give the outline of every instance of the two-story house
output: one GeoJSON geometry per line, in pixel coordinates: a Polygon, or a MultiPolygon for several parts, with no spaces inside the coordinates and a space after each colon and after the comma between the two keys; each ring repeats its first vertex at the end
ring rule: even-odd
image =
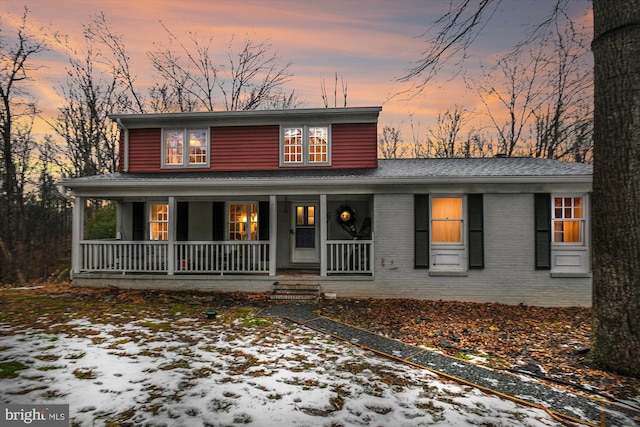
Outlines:
{"type": "Polygon", "coordinates": [[[377,125],[380,107],[339,108],[127,115],[112,116],[121,130],[119,173],[63,180],[60,186],[74,199],[72,279],[76,285],[259,292],[269,291],[275,282],[319,285],[322,290],[339,296],[437,299],[541,305],[591,305],[590,245],[590,197],[593,169],[588,165],[533,158],[418,159],[378,160],[377,155],[377,125]],[[108,200],[117,204],[117,234],[112,240],[85,240],[83,236],[86,199],[108,200]]]}

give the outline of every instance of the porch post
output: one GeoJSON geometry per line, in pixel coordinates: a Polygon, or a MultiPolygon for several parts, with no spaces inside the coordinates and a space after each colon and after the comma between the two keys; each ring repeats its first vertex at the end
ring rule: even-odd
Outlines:
{"type": "Polygon", "coordinates": [[[73,274],[80,272],[82,261],[82,255],[80,242],[83,240],[84,222],[84,214],[86,199],[83,197],[76,197],[74,201],[72,213],[72,265],[71,278],[73,278],[73,274]]]}
{"type": "Polygon", "coordinates": [[[327,198],[326,194],[321,194],[320,197],[320,276],[327,276],[327,233],[328,225],[327,216],[327,198]]]}
{"type": "Polygon", "coordinates": [[[275,276],[276,274],[277,241],[277,199],[276,195],[270,195],[269,204],[269,272],[269,276],[275,276]]]}
{"type": "Polygon", "coordinates": [[[121,201],[115,201],[116,205],[116,236],[115,236],[117,240],[122,240],[122,232],[123,228],[122,224],[123,218],[123,206],[121,201]]]}
{"type": "Polygon", "coordinates": [[[168,216],[169,220],[168,229],[168,239],[167,243],[168,247],[167,252],[167,275],[173,275],[175,266],[174,245],[176,230],[177,219],[176,204],[174,196],[168,196],[168,216]]]}

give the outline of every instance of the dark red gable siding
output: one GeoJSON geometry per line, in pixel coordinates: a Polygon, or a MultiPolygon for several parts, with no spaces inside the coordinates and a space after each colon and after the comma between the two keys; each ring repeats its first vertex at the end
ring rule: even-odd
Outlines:
{"type": "Polygon", "coordinates": [[[362,123],[360,124],[336,124],[332,125],[332,168],[374,168],[378,166],[377,155],[377,123],[362,123]]]}
{"type": "Polygon", "coordinates": [[[278,169],[279,163],[279,147],[280,129],[278,125],[269,125],[267,126],[257,126],[217,127],[211,128],[211,170],[219,171],[260,170],[267,170],[278,169]]]}
{"type": "Polygon", "coordinates": [[[158,172],[161,168],[161,129],[157,128],[155,129],[133,129],[129,130],[129,172],[158,172]]]}
{"type": "MultiPolygon", "coordinates": [[[[279,164],[280,138],[280,128],[277,124],[263,126],[245,126],[211,127],[210,132],[211,141],[210,160],[210,168],[172,168],[163,170],[172,172],[187,171],[231,171],[274,170],[281,169],[279,164]]],[[[377,168],[377,123],[362,123],[360,124],[332,124],[331,146],[332,150],[332,161],[331,168],[377,168]]],[[[159,127],[152,129],[129,129],[129,172],[162,172],[162,131],[159,127]]],[[[124,156],[120,156],[120,170],[124,170],[124,156]]],[[[124,153],[124,143],[121,135],[121,153],[124,153]]]]}
{"type": "Polygon", "coordinates": [[[124,155],[125,151],[124,142],[124,131],[121,130],[119,136],[118,151],[119,155],[118,160],[118,172],[123,172],[124,170],[124,155]]]}

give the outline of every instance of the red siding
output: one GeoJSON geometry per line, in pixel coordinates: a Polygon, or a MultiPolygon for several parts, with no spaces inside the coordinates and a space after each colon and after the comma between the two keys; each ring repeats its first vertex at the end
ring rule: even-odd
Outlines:
{"type": "Polygon", "coordinates": [[[377,123],[363,123],[361,124],[336,124],[332,125],[332,168],[374,168],[378,166],[377,155],[377,123]]]}
{"type": "Polygon", "coordinates": [[[279,146],[280,131],[278,125],[270,125],[266,126],[224,127],[215,127],[211,129],[211,142],[212,146],[211,159],[211,170],[221,171],[240,170],[263,170],[278,169],[279,163],[279,146]]]}
{"type": "Polygon", "coordinates": [[[118,151],[119,155],[118,160],[118,172],[120,172],[124,171],[124,155],[125,151],[124,146],[124,131],[121,130],[119,136],[119,142],[118,151]]]}
{"type": "MultiPolygon", "coordinates": [[[[214,127],[210,129],[211,137],[210,170],[219,171],[279,170],[280,128],[277,124],[264,126],[242,126],[214,127]]],[[[332,168],[377,168],[377,123],[362,123],[360,124],[332,124],[332,168]]],[[[150,129],[130,129],[129,134],[129,171],[133,173],[138,172],[161,172],[162,131],[159,127],[150,129]]],[[[191,172],[208,170],[203,168],[171,168],[171,172],[187,171],[191,172]]],[[[123,170],[124,156],[120,156],[120,170],[123,170]]],[[[124,153],[124,144],[121,136],[121,153],[124,153]]]]}
{"type": "Polygon", "coordinates": [[[157,129],[133,129],[129,130],[129,172],[156,172],[161,170],[161,129],[157,129]]]}

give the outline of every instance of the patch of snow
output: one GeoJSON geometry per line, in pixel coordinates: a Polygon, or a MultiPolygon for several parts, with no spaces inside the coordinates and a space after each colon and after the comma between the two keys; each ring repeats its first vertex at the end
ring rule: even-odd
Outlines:
{"type": "Polygon", "coordinates": [[[18,361],[28,366],[15,379],[0,379],[0,400],[4,403],[69,403],[71,420],[81,426],[100,426],[115,422],[172,426],[197,424],[224,425],[247,424],[256,426],[299,425],[417,426],[421,425],[462,426],[485,425],[551,426],[558,424],[544,411],[485,394],[477,389],[449,382],[430,372],[382,358],[371,352],[305,329],[276,322],[267,328],[231,326],[220,321],[200,321],[196,319],[183,319],[171,322],[171,328],[157,332],[151,325],[160,325],[167,320],[148,318],[123,324],[93,323],[81,318],[67,323],[67,333],[57,335],[34,329],[16,331],[7,325],[0,325],[0,361],[18,361]]]}

